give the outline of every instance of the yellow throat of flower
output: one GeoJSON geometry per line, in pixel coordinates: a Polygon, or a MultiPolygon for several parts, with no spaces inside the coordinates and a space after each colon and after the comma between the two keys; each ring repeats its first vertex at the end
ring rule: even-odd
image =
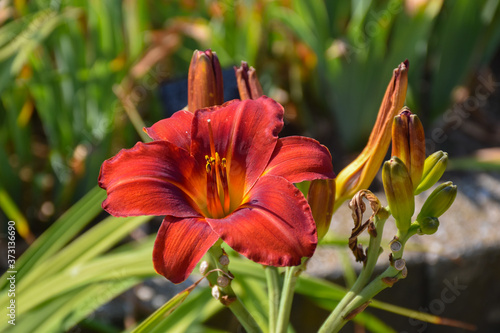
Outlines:
{"type": "Polygon", "coordinates": [[[230,210],[230,198],[227,174],[227,162],[226,158],[221,158],[218,152],[215,151],[213,132],[210,119],[206,122],[208,123],[210,144],[211,156],[205,155],[206,162],[207,182],[207,205],[208,213],[214,218],[221,218],[229,214],[230,210]]]}

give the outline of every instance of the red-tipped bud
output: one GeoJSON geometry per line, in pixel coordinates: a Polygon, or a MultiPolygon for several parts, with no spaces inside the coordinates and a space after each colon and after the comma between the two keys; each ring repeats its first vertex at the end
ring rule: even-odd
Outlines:
{"type": "Polygon", "coordinates": [[[216,105],[221,105],[224,101],[222,72],[220,64],[216,54],[209,49],[205,51],[195,51],[192,58],[189,70],[188,79],[188,110],[193,112],[199,109],[216,105]]]}
{"type": "Polygon", "coordinates": [[[423,127],[418,117],[409,110],[406,106],[394,120],[392,130],[392,156],[396,156],[401,159],[406,166],[408,170],[414,189],[416,189],[420,182],[422,176],[425,159],[425,136],[423,127]]]}
{"type": "Polygon", "coordinates": [[[241,100],[252,99],[256,99],[263,95],[263,91],[260,83],[257,77],[255,69],[253,67],[249,67],[243,60],[240,67],[234,67],[235,72],[236,76],[237,84],[241,100]]]}

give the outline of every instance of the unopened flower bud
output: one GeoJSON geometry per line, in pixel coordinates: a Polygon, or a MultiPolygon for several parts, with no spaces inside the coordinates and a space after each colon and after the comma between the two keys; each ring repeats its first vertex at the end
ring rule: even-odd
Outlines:
{"type": "Polygon", "coordinates": [[[252,99],[256,99],[263,95],[263,91],[260,83],[257,77],[256,72],[254,68],[248,66],[247,62],[243,61],[242,62],[240,67],[234,66],[237,84],[241,100],[252,99]]]}
{"type": "Polygon", "coordinates": [[[418,117],[406,107],[394,119],[392,130],[392,156],[396,156],[401,159],[406,166],[408,170],[414,189],[419,185],[422,176],[425,159],[425,136],[423,127],[418,117]]]}
{"type": "Polygon", "coordinates": [[[439,218],[426,216],[426,217],[421,218],[417,219],[417,221],[419,225],[418,233],[422,235],[430,235],[435,233],[438,229],[440,223],[438,219],[439,218]]]}
{"type": "Polygon", "coordinates": [[[382,171],[382,176],[384,188],[391,213],[396,221],[396,226],[401,232],[405,232],[409,229],[414,211],[414,199],[413,188],[409,174],[403,162],[398,157],[393,157],[391,160],[384,163],[382,171]]]}
{"type": "Polygon", "coordinates": [[[318,241],[322,239],[325,236],[329,229],[333,213],[335,196],[335,179],[318,179],[312,181],[309,188],[307,199],[312,212],[313,217],[316,224],[317,233],[318,237],[318,241]]]}
{"type": "Polygon", "coordinates": [[[192,58],[189,70],[188,79],[188,110],[193,112],[199,109],[216,105],[221,105],[224,101],[222,72],[220,64],[216,54],[209,49],[205,51],[195,51],[192,58]]]}
{"type": "Polygon", "coordinates": [[[415,195],[416,195],[432,187],[441,177],[446,169],[448,161],[448,154],[442,151],[437,151],[426,158],[424,165],[422,177],[420,183],[415,191],[415,195]]]}
{"type": "Polygon", "coordinates": [[[421,218],[428,217],[439,217],[447,211],[454,201],[456,197],[457,193],[457,186],[450,181],[442,184],[435,188],[433,192],[429,196],[426,200],[420,212],[417,217],[417,221],[421,218]]]}
{"type": "Polygon", "coordinates": [[[381,104],[379,110],[376,122],[365,147],[358,157],[338,174],[336,178],[336,199],[335,206],[336,208],[346,200],[352,198],[355,193],[362,189],[367,189],[375,177],[386,155],[391,139],[391,130],[394,117],[403,106],[406,96],[408,77],[408,70],[409,64],[406,60],[394,70],[392,78],[388,86],[381,104]]]}

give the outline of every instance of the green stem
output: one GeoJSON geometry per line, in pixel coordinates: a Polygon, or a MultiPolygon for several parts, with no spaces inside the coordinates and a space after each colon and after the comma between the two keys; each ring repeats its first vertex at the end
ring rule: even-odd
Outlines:
{"type": "Polygon", "coordinates": [[[281,298],[279,305],[279,312],[278,316],[276,329],[276,333],[283,333],[287,331],[289,321],[295,286],[298,277],[303,269],[303,264],[298,266],[288,267],[286,269],[284,282],[282,291],[281,298]]]}
{"type": "MultiPolygon", "coordinates": [[[[229,283],[226,287],[218,287],[221,295],[220,299],[222,304],[228,307],[248,333],[258,333],[262,332],[256,321],[237,296],[229,283]]],[[[211,266],[215,267],[223,271],[218,273],[219,277],[221,275],[232,276],[228,269],[228,265],[223,265],[220,260],[221,256],[225,255],[219,243],[217,243],[208,250],[211,257],[211,266]]],[[[217,285],[217,278],[210,274],[207,277],[211,286],[217,285]]]]}
{"type": "Polygon", "coordinates": [[[369,245],[367,249],[367,257],[366,261],[358,278],[353,286],[351,290],[356,293],[362,289],[368,282],[373,273],[375,267],[378,259],[381,253],[381,244],[384,226],[387,219],[380,219],[377,214],[374,218],[375,229],[378,236],[374,237],[370,237],[369,245]]]}
{"type": "Polygon", "coordinates": [[[269,309],[269,332],[274,333],[277,326],[278,314],[279,310],[280,298],[280,288],[279,273],[277,268],[273,266],[265,266],[265,270],[267,282],[268,291],[269,309]]]}
{"type": "Polygon", "coordinates": [[[380,246],[382,238],[384,226],[389,214],[381,214],[385,218],[380,218],[378,214],[374,218],[374,223],[377,236],[375,237],[370,236],[369,245],[367,251],[367,258],[364,266],[355,283],[338,304],[323,324],[319,330],[320,333],[332,332],[339,323],[339,319],[342,319],[344,310],[366,285],[372,275],[380,253],[380,246]]]}
{"type": "Polygon", "coordinates": [[[259,333],[263,331],[260,328],[253,317],[244,306],[240,300],[236,296],[236,300],[227,306],[232,312],[236,317],[240,323],[248,333],[259,333]]]}
{"type": "Polygon", "coordinates": [[[354,296],[351,300],[339,313],[339,315],[334,318],[328,331],[324,331],[334,333],[339,332],[344,325],[356,315],[348,316],[358,309],[371,300],[372,298],[385,289],[391,287],[392,285],[384,281],[384,278],[390,277],[395,278],[402,278],[401,272],[396,270],[394,267],[390,266],[384,272],[371,282],[358,294],[354,296]]]}

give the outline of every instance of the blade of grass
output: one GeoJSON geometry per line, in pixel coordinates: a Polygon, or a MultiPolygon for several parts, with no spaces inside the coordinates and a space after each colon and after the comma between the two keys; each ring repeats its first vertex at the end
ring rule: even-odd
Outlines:
{"type": "Polygon", "coordinates": [[[16,324],[16,331],[21,332],[63,332],[67,331],[95,310],[115,297],[142,280],[135,278],[128,278],[117,281],[106,281],[79,288],[51,300],[23,315],[16,324]]]}
{"type": "Polygon", "coordinates": [[[175,310],[179,307],[190,294],[198,284],[202,280],[200,280],[195,283],[181,292],[177,294],[147,318],[130,333],[146,333],[150,332],[155,329],[175,310]]]}
{"type": "Polygon", "coordinates": [[[0,184],[0,207],[8,218],[16,222],[16,229],[20,236],[24,239],[30,244],[34,241],[34,235],[31,233],[28,222],[8,193],[0,184]]]}
{"type": "MultiPolygon", "coordinates": [[[[153,268],[151,257],[151,247],[144,248],[139,251],[130,251],[102,256],[91,261],[54,274],[51,279],[41,281],[30,286],[19,294],[16,301],[23,305],[18,312],[18,316],[22,315],[31,309],[48,300],[80,287],[94,283],[112,280],[117,281],[131,277],[146,277],[155,276],[156,273],[153,268]]],[[[0,304],[5,304],[8,302],[7,293],[0,298],[0,304]]],[[[21,290],[21,282],[17,287],[21,290]]]]}
{"type": "MultiPolygon", "coordinates": [[[[22,280],[23,276],[46,259],[50,257],[67,244],[72,239],[102,211],[101,202],[106,198],[106,192],[96,186],[86,195],[73,206],[63,215],[44,233],[35,241],[17,261],[16,265],[19,269],[17,275],[18,282],[22,280]]],[[[3,289],[7,284],[5,273],[1,278],[0,289],[3,289]]]]}
{"type": "Polygon", "coordinates": [[[28,290],[36,280],[38,284],[45,279],[51,279],[54,273],[85,263],[108,250],[132,231],[152,218],[149,216],[145,216],[122,218],[118,218],[110,216],[73,241],[66,247],[58,253],[44,261],[40,262],[38,266],[29,271],[19,283],[19,287],[28,290]],[[52,268],[47,271],[47,267],[52,268]]]}

